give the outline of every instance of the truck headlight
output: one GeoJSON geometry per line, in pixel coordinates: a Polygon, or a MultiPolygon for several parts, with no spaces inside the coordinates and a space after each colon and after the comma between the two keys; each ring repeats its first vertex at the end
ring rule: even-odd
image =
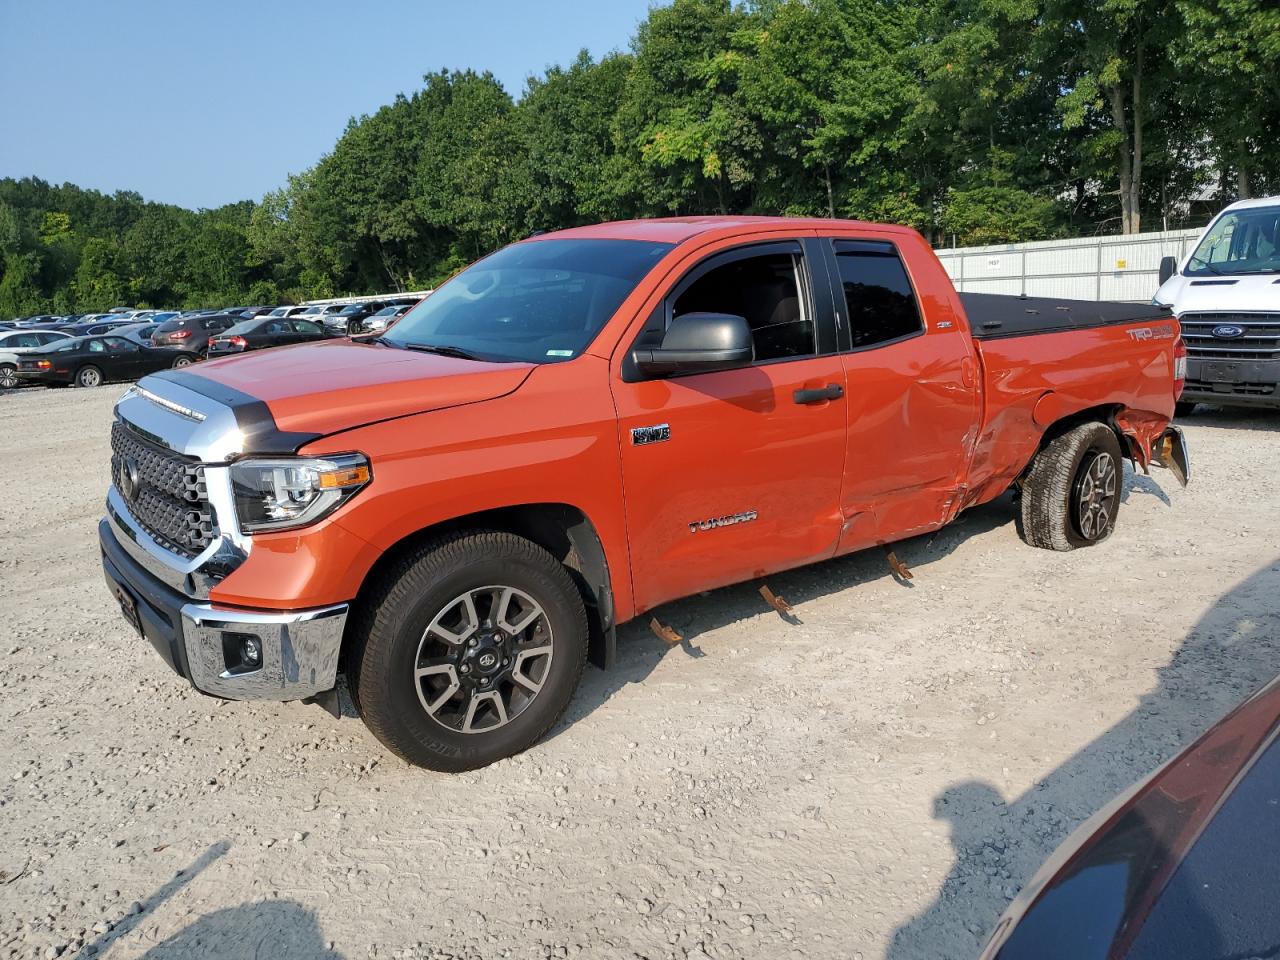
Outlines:
{"type": "Polygon", "coordinates": [[[345,454],[319,458],[292,458],[246,459],[233,463],[229,470],[240,528],[246,532],[297,528],[315,523],[335,510],[370,482],[372,474],[368,459],[360,454],[345,454]]]}

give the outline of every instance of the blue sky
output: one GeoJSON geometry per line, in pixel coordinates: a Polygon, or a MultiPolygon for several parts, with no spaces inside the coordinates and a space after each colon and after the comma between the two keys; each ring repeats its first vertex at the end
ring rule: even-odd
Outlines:
{"type": "Polygon", "coordinates": [[[472,0],[445,2],[387,0],[0,0],[0,176],[33,176],[104,190],[133,189],[149,199],[199,207],[258,197],[310,165],[331,148],[350,117],[372,112],[399,93],[418,89],[423,74],[445,67],[490,70],[517,97],[527,76],[572,59],[584,46],[595,56],[627,47],[651,0],[472,0]]]}

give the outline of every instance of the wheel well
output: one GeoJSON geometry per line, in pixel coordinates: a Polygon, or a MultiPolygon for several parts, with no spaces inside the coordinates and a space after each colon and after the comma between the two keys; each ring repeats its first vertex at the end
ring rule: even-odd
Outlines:
{"type": "Polygon", "coordinates": [[[1079,410],[1052,423],[1042,434],[1036,450],[1016,479],[1015,484],[1019,486],[1035,459],[1036,455],[1054,440],[1084,423],[1099,422],[1109,427],[1115,434],[1122,450],[1131,456],[1131,448],[1128,439],[1118,427],[1115,419],[1122,407],[1115,404],[1104,404],[1079,410]]]}
{"type": "Polygon", "coordinates": [[[589,518],[578,508],[563,503],[538,503],[499,508],[457,517],[419,530],[403,538],[383,553],[365,577],[354,604],[364,603],[367,592],[385,570],[394,566],[405,554],[413,551],[425,542],[443,535],[466,530],[498,530],[526,538],[544,548],[565,566],[580,591],[586,609],[590,635],[589,655],[591,662],[604,669],[612,666],[614,655],[614,606],[607,560],[599,536],[589,518]]]}

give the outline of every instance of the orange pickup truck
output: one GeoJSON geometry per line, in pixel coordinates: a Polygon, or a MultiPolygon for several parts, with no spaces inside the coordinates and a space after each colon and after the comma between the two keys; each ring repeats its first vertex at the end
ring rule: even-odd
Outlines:
{"type": "Polygon", "coordinates": [[[127,618],[175,671],[204,693],[230,699],[311,699],[335,710],[340,672],[367,727],[408,762],[446,771],[478,767],[531,746],[563,713],[588,659],[609,666],[616,626],[675,598],[934,530],[1014,487],[1019,530],[1030,545],[1059,550],[1096,545],[1110,535],[1121,501],[1124,460],[1166,466],[1185,484],[1189,467],[1181,434],[1170,424],[1186,364],[1177,321],[1162,307],[957,294],[923,237],[906,228],[835,220],[706,217],[601,224],[533,237],[496,252],[454,277],[380,336],[273,349],[149,376],[121,397],[112,428],[112,481],[99,534],[107,583],[127,618]]]}

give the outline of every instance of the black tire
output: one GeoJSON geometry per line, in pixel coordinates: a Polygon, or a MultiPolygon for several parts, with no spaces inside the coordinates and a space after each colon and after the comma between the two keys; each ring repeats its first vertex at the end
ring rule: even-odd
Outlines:
{"type": "Polygon", "coordinates": [[[88,388],[102,385],[105,381],[100,369],[93,365],[85,365],[76,372],[75,379],[76,386],[88,388]]]}
{"type": "Polygon", "coordinates": [[[1193,401],[1178,401],[1175,406],[1175,419],[1182,419],[1191,416],[1197,408],[1199,404],[1193,401]]]}
{"type": "MultiPolygon", "coordinates": [[[[588,629],[582,597],[564,567],[546,550],[519,536],[493,531],[460,532],[428,543],[386,572],[362,601],[355,615],[345,667],[353,699],[366,726],[382,743],[407,762],[438,771],[455,772],[481,767],[525,750],[539,740],[562,715],[580,679],[587,657],[588,629]],[[551,647],[537,690],[532,696],[509,680],[512,697],[528,698],[500,727],[469,732],[453,728],[429,712],[428,700],[449,693],[425,692],[417,669],[446,658],[423,658],[423,646],[438,642],[428,631],[464,595],[493,585],[508,586],[532,599],[545,615],[532,629],[544,637],[538,648],[551,647]]],[[[460,677],[461,665],[443,683],[465,684],[439,711],[441,715],[475,698],[465,683],[477,684],[478,668],[469,680],[460,677]]],[[[459,658],[467,653],[462,643],[450,648],[459,658]]],[[[507,638],[512,651],[520,650],[518,638],[507,638]]],[[[511,656],[512,660],[518,668],[522,658],[511,656]]],[[[473,723],[469,712],[462,725],[473,723]]]]}
{"type": "Polygon", "coordinates": [[[189,366],[193,363],[193,358],[185,355],[179,355],[174,360],[171,366],[172,369],[180,369],[189,366]]]}
{"type": "Polygon", "coordinates": [[[1050,441],[1036,455],[1022,482],[1019,503],[1018,530],[1025,542],[1036,547],[1061,551],[1096,545],[1107,539],[1113,531],[1120,506],[1123,482],[1122,451],[1115,432],[1105,424],[1092,422],[1082,424],[1050,441]],[[1111,482],[1109,488],[1104,481],[1108,476],[1111,482]]]}
{"type": "Polygon", "coordinates": [[[0,389],[14,389],[19,385],[19,381],[16,375],[16,369],[13,364],[5,363],[0,365],[0,389]]]}

